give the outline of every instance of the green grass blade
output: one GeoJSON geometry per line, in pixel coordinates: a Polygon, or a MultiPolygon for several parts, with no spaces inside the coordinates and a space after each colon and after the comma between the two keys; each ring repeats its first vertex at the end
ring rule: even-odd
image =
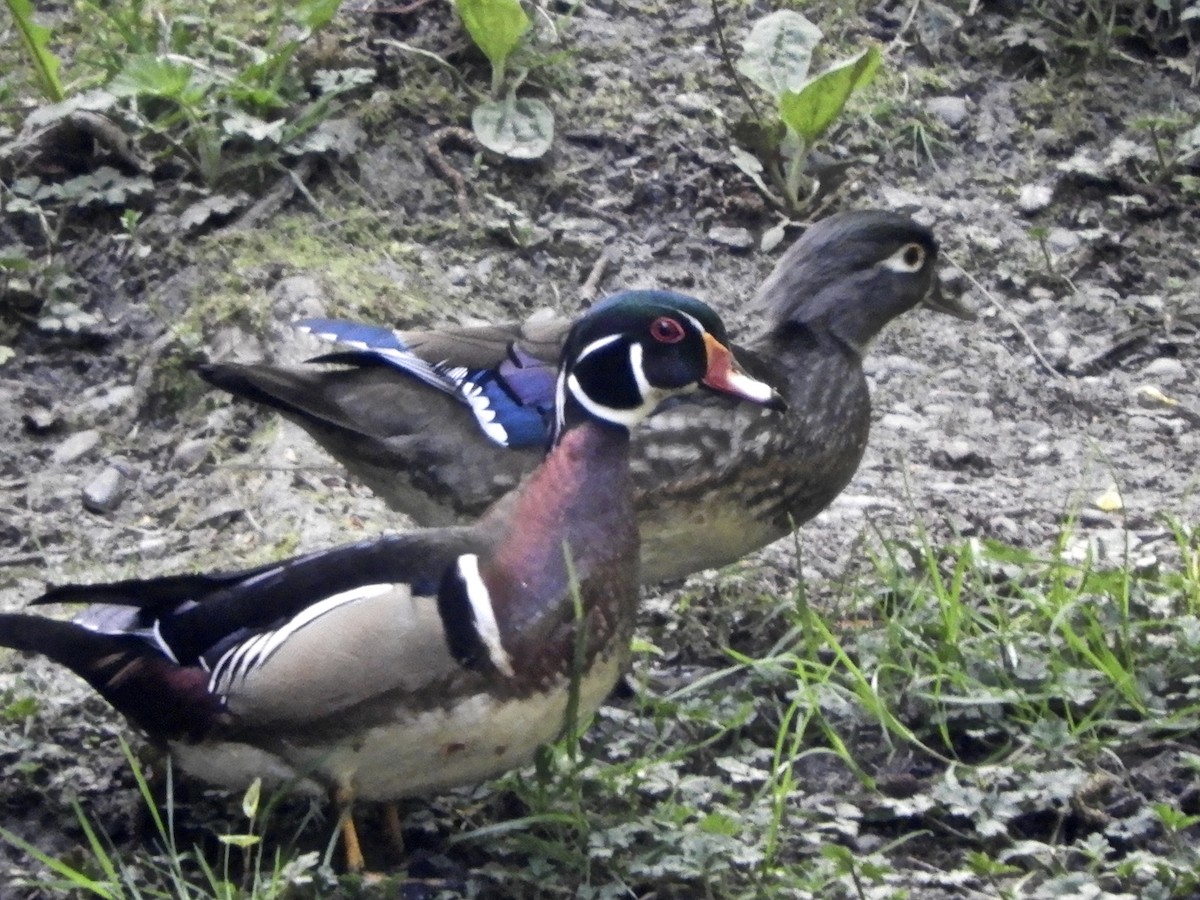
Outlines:
{"type": "Polygon", "coordinates": [[[0,827],[0,838],[37,860],[61,877],[74,888],[85,891],[107,900],[117,900],[118,894],[114,893],[110,887],[89,877],[63,861],[53,858],[7,829],[0,827]]]}
{"type": "Polygon", "coordinates": [[[37,83],[46,97],[55,103],[60,102],[65,98],[65,90],[58,75],[60,61],[49,49],[50,29],[33,21],[33,8],[29,0],[6,0],[7,5],[27,53],[29,60],[35,71],[37,83]]]}
{"type": "Polygon", "coordinates": [[[80,806],[77,800],[71,800],[71,806],[85,835],[94,858],[111,882],[118,884],[119,880],[116,867],[112,859],[100,840],[95,830],[80,806]]]}

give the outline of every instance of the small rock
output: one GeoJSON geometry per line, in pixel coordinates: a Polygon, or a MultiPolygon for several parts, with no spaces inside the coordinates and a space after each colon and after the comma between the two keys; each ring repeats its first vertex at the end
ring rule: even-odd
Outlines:
{"type": "Polygon", "coordinates": [[[1061,329],[1055,329],[1047,333],[1045,340],[1045,346],[1050,349],[1057,350],[1063,350],[1069,348],[1072,344],[1071,338],[1065,330],[1061,329]]]}
{"type": "Polygon", "coordinates": [[[181,442],[171,454],[170,463],[172,467],[187,471],[191,471],[201,464],[207,456],[213,443],[211,439],[197,438],[181,442]]]}
{"type": "Polygon", "coordinates": [[[162,537],[148,537],[135,544],[113,549],[110,555],[111,561],[117,561],[132,558],[139,560],[162,558],[170,548],[168,541],[162,537]]]}
{"type": "Polygon", "coordinates": [[[1142,377],[1168,382],[1177,381],[1185,378],[1187,373],[1184,364],[1178,359],[1167,357],[1160,357],[1149,363],[1141,372],[1142,377]]]}
{"type": "Polygon", "coordinates": [[[565,255],[588,256],[601,252],[604,246],[616,237],[617,232],[614,226],[603,220],[563,215],[555,217],[548,228],[557,238],[557,250],[565,255]]]}
{"type": "Polygon", "coordinates": [[[191,528],[210,527],[218,530],[224,527],[244,513],[244,508],[231,497],[220,497],[212,502],[197,514],[189,525],[191,528]]]}
{"type": "Polygon", "coordinates": [[[85,509],[95,513],[107,513],[115,510],[123,499],[125,476],[117,466],[109,465],[82,490],[82,499],[85,509]]]}
{"type": "Polygon", "coordinates": [[[1078,513],[1078,522],[1080,526],[1091,528],[1108,526],[1111,527],[1113,520],[1113,516],[1103,512],[1096,508],[1086,505],[1081,507],[1078,513]]]}
{"type": "Polygon", "coordinates": [[[965,439],[958,438],[946,441],[940,449],[941,449],[951,461],[961,464],[974,455],[974,451],[969,443],[965,439]]]}
{"type": "Polygon", "coordinates": [[[967,119],[969,114],[966,98],[949,96],[932,98],[925,102],[927,111],[939,119],[948,126],[956,129],[963,125],[967,119]]]}
{"type": "Polygon", "coordinates": [[[1017,210],[1024,215],[1031,216],[1049,207],[1052,201],[1053,191],[1051,186],[1032,184],[1023,186],[1016,202],[1017,210]]]}
{"type": "Polygon", "coordinates": [[[44,407],[37,407],[25,413],[22,418],[27,430],[34,434],[43,434],[55,428],[61,421],[58,415],[51,409],[44,407]]]}
{"type": "Polygon", "coordinates": [[[1152,313],[1161,313],[1165,308],[1166,304],[1164,296],[1158,295],[1142,295],[1135,298],[1136,304],[1141,308],[1152,313]]]}
{"type": "Polygon", "coordinates": [[[1071,562],[1082,562],[1086,560],[1099,564],[1122,564],[1126,559],[1131,559],[1140,542],[1136,534],[1121,528],[1107,527],[1091,533],[1077,534],[1069,538],[1063,554],[1064,558],[1071,562]]]}
{"type": "Polygon", "coordinates": [[[710,241],[726,246],[739,251],[747,251],[752,249],[757,245],[753,235],[748,229],[736,227],[718,225],[710,229],[707,236],[710,241]]]}
{"type": "Polygon", "coordinates": [[[1140,433],[1146,435],[1154,435],[1158,433],[1159,429],[1159,421],[1148,416],[1132,415],[1128,422],[1128,431],[1135,433],[1140,433]]]}
{"type": "Polygon", "coordinates": [[[1061,255],[1076,249],[1082,242],[1082,237],[1078,232],[1059,227],[1050,229],[1046,239],[1049,250],[1056,255],[1061,255]]]}
{"type": "MultiPolygon", "coordinates": [[[[1022,530],[1019,524],[1015,520],[1007,516],[999,515],[992,518],[989,522],[989,527],[992,534],[1002,539],[1009,540],[1014,540],[1018,538],[1022,535],[1022,530]]],[[[1017,578],[1020,578],[1020,568],[1016,566],[1017,570],[1017,578]]]]}
{"type": "Polygon", "coordinates": [[[685,92],[677,95],[674,99],[676,107],[683,113],[694,115],[706,112],[713,108],[713,104],[702,94],[695,92],[685,92]]]}
{"type": "Polygon", "coordinates": [[[925,423],[921,420],[915,417],[893,412],[885,414],[880,420],[880,426],[891,430],[916,432],[925,429],[925,423]]]}
{"type": "Polygon", "coordinates": [[[37,322],[37,327],[43,331],[57,333],[64,332],[74,334],[102,334],[104,326],[100,317],[69,302],[52,303],[47,310],[37,322]]]}
{"type": "Polygon", "coordinates": [[[474,264],[474,278],[479,281],[485,283],[491,278],[495,269],[496,259],[495,255],[490,255],[484,257],[474,264]]]}
{"type": "Polygon", "coordinates": [[[931,461],[934,466],[945,469],[985,468],[988,464],[987,459],[977,452],[967,440],[960,438],[955,438],[946,440],[932,450],[931,461]]]}
{"type": "Polygon", "coordinates": [[[56,448],[51,457],[51,462],[57,464],[65,464],[70,463],[80,458],[90,451],[100,442],[101,436],[99,432],[93,429],[88,429],[69,436],[56,448]]]}
{"type": "Polygon", "coordinates": [[[1059,454],[1049,443],[1043,442],[1039,442],[1030,447],[1025,455],[1026,461],[1030,463],[1053,463],[1058,461],[1059,454]]]}
{"type": "Polygon", "coordinates": [[[283,310],[294,316],[308,302],[315,298],[323,298],[328,296],[328,291],[324,290],[318,280],[310,276],[302,275],[292,275],[280,279],[271,290],[271,300],[273,309],[283,310]]]}
{"type": "Polygon", "coordinates": [[[929,365],[923,361],[901,354],[881,354],[867,356],[864,362],[864,369],[869,374],[881,379],[900,373],[907,374],[921,374],[929,371],[929,365]]]}
{"type": "Polygon", "coordinates": [[[169,544],[165,537],[159,536],[153,536],[142,539],[137,546],[139,558],[148,559],[158,558],[162,557],[169,548],[169,544]]]}
{"type": "Polygon", "coordinates": [[[120,385],[103,392],[87,401],[83,406],[89,413],[96,414],[106,413],[126,405],[132,402],[136,393],[134,385],[120,385]]]}

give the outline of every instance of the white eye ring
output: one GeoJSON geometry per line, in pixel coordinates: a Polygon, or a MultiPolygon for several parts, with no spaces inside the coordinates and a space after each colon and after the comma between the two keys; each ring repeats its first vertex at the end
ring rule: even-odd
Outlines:
{"type": "Polygon", "coordinates": [[[911,242],[904,245],[881,263],[882,267],[894,272],[908,274],[917,272],[924,266],[927,255],[925,248],[920,244],[915,242],[911,242]]]}

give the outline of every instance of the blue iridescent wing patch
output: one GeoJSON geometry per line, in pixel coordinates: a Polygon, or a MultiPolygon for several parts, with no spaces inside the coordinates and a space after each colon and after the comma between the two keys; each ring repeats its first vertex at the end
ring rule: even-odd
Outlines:
{"type": "Polygon", "coordinates": [[[447,379],[444,367],[430,363],[414,354],[394,331],[382,327],[338,319],[312,318],[295,321],[294,325],[297,329],[334,343],[343,344],[373,355],[393,367],[414,377],[428,385],[446,393],[455,394],[459,391],[457,383],[447,379]]]}
{"type": "Polygon", "coordinates": [[[545,447],[552,424],[556,368],[510,344],[506,358],[496,368],[472,370],[446,362],[431,363],[414,354],[396,332],[382,327],[335,319],[314,318],[297,321],[296,327],[323,339],[353,347],[439,390],[453,395],[469,407],[484,434],[495,443],[510,448],[545,447]]]}

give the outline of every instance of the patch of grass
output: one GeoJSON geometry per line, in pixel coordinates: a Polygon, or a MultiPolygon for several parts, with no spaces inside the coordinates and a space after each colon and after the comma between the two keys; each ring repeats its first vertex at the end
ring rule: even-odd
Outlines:
{"type": "MultiPolygon", "coordinates": [[[[28,22],[27,60],[44,95],[61,106],[38,111],[41,128],[67,119],[80,109],[105,116],[113,129],[126,130],[129,140],[147,155],[169,155],[209,187],[225,183],[244,173],[273,166],[289,150],[304,153],[303,142],[332,111],[334,97],[373,78],[366,70],[314,73],[311,85],[301,77],[294,62],[303,45],[333,19],[341,0],[307,0],[299,5],[276,2],[265,10],[221,3],[198,17],[190,5],[171,3],[151,5],[144,0],[104,5],[85,0],[55,34],[29,16],[16,16],[17,22],[28,22]],[[64,40],[74,44],[66,88],[58,78],[58,61],[51,48],[64,40]]],[[[15,0],[14,13],[28,4],[15,0]]]]}
{"type": "Polygon", "coordinates": [[[1194,888],[1194,813],[1180,809],[1177,793],[1193,777],[1196,754],[1181,746],[1166,759],[1162,795],[1130,789],[1132,770],[1149,748],[1188,740],[1200,724],[1197,534],[1194,526],[1172,520],[1158,542],[1158,559],[1098,564],[1071,522],[1048,554],[982,540],[935,547],[919,527],[911,541],[874,543],[872,572],[838,596],[778,598],[792,627],[760,655],[731,654],[732,663],[662,696],[646,685],[634,710],[605,709],[584,742],[591,754],[582,765],[551,768],[552,787],[517,774],[502,782],[529,809],[526,818],[459,838],[460,843],[487,837],[485,872],[497,879],[542,879],[578,868],[587,874],[566,888],[583,896],[702,891],[714,896],[898,897],[918,884],[969,887],[1003,897],[1050,896],[1070,885],[1130,896],[1188,897],[1194,888]],[[1162,851],[1132,863],[1114,849],[1148,830],[1163,833],[1162,851]],[[910,853],[931,863],[914,871],[910,853]]]}
{"type": "MultiPolygon", "coordinates": [[[[640,681],[634,698],[603,707],[584,734],[548,749],[534,766],[414,811],[408,821],[468,873],[464,890],[480,897],[588,897],[665,896],[845,898],[917,896],[936,888],[1018,898],[1104,891],[1111,895],[1187,899],[1196,891],[1198,811],[1191,794],[1200,765],[1200,526],[1174,518],[1136,552],[1098,562],[1087,534],[1071,521],[1045,553],[974,538],[940,546],[918,525],[905,540],[868,539],[866,568],[838,582],[798,585],[788,595],[751,599],[743,615],[770,620],[761,650],[714,654],[712,644],[663,652],[678,636],[702,640],[669,620],[640,643],[640,681]]],[[[715,597],[691,592],[681,616],[725,615],[743,600],[718,583],[715,597]]],[[[287,855],[243,864],[270,885],[294,871],[320,872],[306,857],[288,867],[287,855]]],[[[211,897],[256,895],[220,893],[237,879],[205,863],[211,897]]],[[[84,870],[85,877],[110,885],[104,864],[84,870]]],[[[243,832],[264,835],[256,819],[243,832]]]]}
{"type": "Polygon", "coordinates": [[[96,897],[105,900],[141,900],[145,898],[176,898],[180,900],[236,899],[259,900],[298,896],[298,890],[333,880],[327,857],[323,862],[315,851],[286,858],[277,850],[269,854],[263,835],[275,800],[264,800],[260,781],[252,784],[242,799],[245,831],[215,835],[222,852],[216,866],[197,848],[181,848],[177,841],[172,773],[168,763],[166,774],[166,796],[162,811],[130,746],[122,738],[119,745],[134,775],[138,791],[151,820],[157,851],[147,858],[142,853],[132,855],[117,848],[104,831],[101,823],[94,822],[74,799],[70,805],[87,844],[77,858],[57,857],[46,853],[7,828],[0,826],[0,839],[28,854],[48,870],[48,876],[24,883],[18,880],[10,885],[13,889],[28,887],[66,895],[96,897]]]}

